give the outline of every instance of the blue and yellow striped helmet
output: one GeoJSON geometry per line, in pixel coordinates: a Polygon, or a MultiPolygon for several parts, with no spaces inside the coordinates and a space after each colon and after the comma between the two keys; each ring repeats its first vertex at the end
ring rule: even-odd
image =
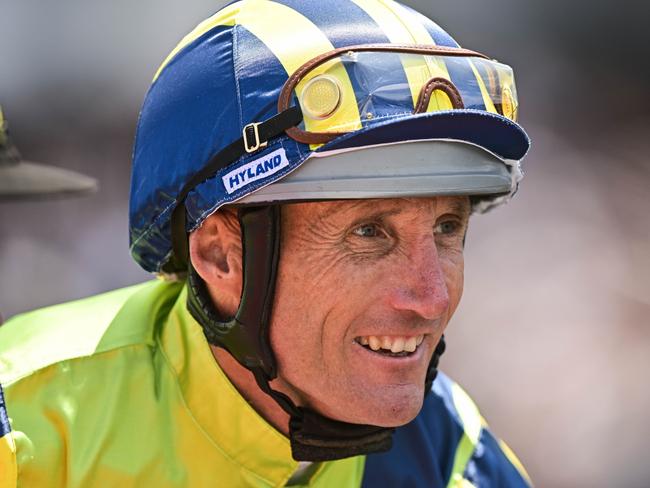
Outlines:
{"type": "MultiPolygon", "coordinates": [[[[159,272],[172,260],[172,215],[182,211],[184,230],[190,232],[222,205],[265,194],[262,189],[292,173],[307,160],[328,160],[317,156],[345,153],[352,150],[413,141],[449,140],[462,141],[513,167],[527,152],[530,140],[516,121],[518,106],[512,70],[476,52],[464,50],[434,22],[409,8],[390,0],[242,0],[232,3],[201,23],[179,43],[158,70],[142,107],[134,149],[130,212],[131,252],[138,263],[148,271],[159,272]]],[[[452,194],[496,194],[511,191],[509,187],[454,187],[452,194]]],[[[342,198],[364,198],[388,195],[366,191],[358,195],[351,191],[342,198]]],[[[283,192],[267,198],[277,200],[291,199],[291,193],[283,192]]],[[[343,163],[354,172],[354,164],[347,160],[343,163]]],[[[398,194],[410,194],[400,185],[398,194]]],[[[417,195],[428,193],[419,188],[417,195]]]]}

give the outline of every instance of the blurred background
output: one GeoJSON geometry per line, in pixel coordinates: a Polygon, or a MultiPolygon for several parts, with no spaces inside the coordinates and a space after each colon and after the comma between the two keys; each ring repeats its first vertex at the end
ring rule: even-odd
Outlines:
{"type": "MultiPolygon", "coordinates": [[[[650,371],[650,45],[646,36],[650,8],[643,1],[457,0],[406,1],[444,26],[463,46],[484,52],[516,67],[522,119],[535,144],[525,164],[527,176],[513,205],[473,219],[467,246],[465,296],[450,328],[443,368],[471,393],[495,432],[510,443],[539,487],[650,487],[650,391],[647,376],[650,371]]],[[[83,172],[100,180],[100,192],[80,199],[0,204],[0,312],[6,317],[34,308],[65,301],[150,279],[129,257],[127,224],[130,154],[138,111],[151,77],[164,57],[193,26],[223,5],[223,1],[115,0],[111,2],[0,0],[0,99],[16,143],[25,158],[83,172]]]]}

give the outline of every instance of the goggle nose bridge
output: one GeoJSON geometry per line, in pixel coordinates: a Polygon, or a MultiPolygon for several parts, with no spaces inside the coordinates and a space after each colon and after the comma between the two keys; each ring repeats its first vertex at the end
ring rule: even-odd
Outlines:
{"type": "Polygon", "coordinates": [[[432,95],[437,91],[441,91],[447,95],[454,109],[464,109],[464,104],[460,93],[456,87],[451,81],[438,77],[434,77],[427,82],[422,88],[414,112],[415,114],[427,112],[432,95]]]}

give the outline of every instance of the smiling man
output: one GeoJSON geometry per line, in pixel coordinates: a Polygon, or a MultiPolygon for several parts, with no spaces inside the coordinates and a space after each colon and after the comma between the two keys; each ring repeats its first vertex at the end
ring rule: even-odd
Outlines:
{"type": "Polygon", "coordinates": [[[430,19],[390,0],[276,1],[244,0],[232,3],[202,23],[179,43],[157,72],[142,108],[134,150],[130,223],[132,255],[142,267],[166,279],[19,316],[0,329],[0,441],[0,486],[384,486],[529,486],[528,476],[508,448],[493,436],[467,393],[436,369],[445,344],[443,335],[462,297],[463,251],[470,215],[509,201],[521,180],[520,163],[530,143],[516,119],[518,107],[512,69],[480,53],[464,49],[430,19]]]}
{"type": "MultiPolygon", "coordinates": [[[[461,296],[463,279],[463,243],[470,211],[469,199],[465,197],[433,197],[429,198],[370,200],[292,204],[284,206],[281,228],[285,229],[270,332],[270,342],[278,362],[278,378],[272,382],[273,388],[288,395],[295,404],[304,405],[329,417],[347,422],[392,427],[410,422],[421,409],[424,396],[424,381],[432,355],[461,296]]],[[[235,316],[241,294],[241,235],[235,212],[218,212],[190,237],[192,263],[207,286],[223,317],[235,316]]],[[[250,373],[220,348],[214,347],[215,356],[226,373],[246,396],[253,396],[259,389],[250,373]]],[[[271,398],[264,394],[258,397],[258,409],[269,417],[280,431],[287,432],[288,417],[271,398]]]]}

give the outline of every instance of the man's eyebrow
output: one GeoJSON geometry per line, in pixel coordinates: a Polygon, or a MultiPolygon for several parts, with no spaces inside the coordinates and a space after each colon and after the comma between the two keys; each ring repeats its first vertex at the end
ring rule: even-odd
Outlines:
{"type": "MultiPolygon", "coordinates": [[[[357,200],[345,200],[333,201],[331,205],[319,216],[319,220],[325,220],[340,211],[349,211],[361,208],[375,211],[383,216],[399,214],[401,210],[400,208],[387,210],[382,212],[376,199],[361,199],[357,200]]],[[[459,215],[466,220],[471,213],[471,206],[469,198],[455,198],[446,205],[445,213],[454,213],[459,215]]]]}
{"type": "Polygon", "coordinates": [[[469,217],[471,210],[471,206],[470,202],[468,198],[464,198],[462,199],[455,199],[449,203],[449,212],[458,214],[465,218],[469,217]]]}
{"type": "Polygon", "coordinates": [[[377,204],[376,201],[359,199],[361,200],[346,200],[334,201],[318,218],[322,220],[330,218],[334,214],[342,210],[348,211],[362,207],[376,207],[377,204]]]}

